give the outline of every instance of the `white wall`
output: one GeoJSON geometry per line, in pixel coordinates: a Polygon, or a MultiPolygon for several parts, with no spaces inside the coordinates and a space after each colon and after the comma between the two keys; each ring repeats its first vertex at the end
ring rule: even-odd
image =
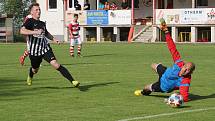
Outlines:
{"type": "Polygon", "coordinates": [[[46,6],[46,1],[44,0],[38,0],[36,1],[40,4],[41,12],[41,16],[40,20],[45,21],[46,21],[47,30],[53,35],[59,39],[64,39],[62,38],[63,36],[63,6],[62,8],[63,4],[63,1],[61,0],[57,0],[57,9],[55,10],[49,11],[51,10],[47,10],[46,6]]]}

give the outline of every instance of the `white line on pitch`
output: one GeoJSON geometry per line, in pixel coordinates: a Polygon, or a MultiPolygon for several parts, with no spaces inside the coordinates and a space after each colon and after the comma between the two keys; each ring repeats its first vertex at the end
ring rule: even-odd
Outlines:
{"type": "Polygon", "coordinates": [[[158,117],[167,116],[179,114],[186,113],[197,112],[211,110],[215,110],[215,107],[210,108],[200,109],[188,110],[179,112],[169,113],[165,113],[154,115],[145,116],[141,117],[137,117],[125,119],[117,120],[120,121],[129,121],[133,120],[148,119],[158,117]]]}

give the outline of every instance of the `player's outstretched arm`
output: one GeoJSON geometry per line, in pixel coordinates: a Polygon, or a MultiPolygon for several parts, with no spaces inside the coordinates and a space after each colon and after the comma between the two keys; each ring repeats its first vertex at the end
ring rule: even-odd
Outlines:
{"type": "MultiPolygon", "coordinates": [[[[179,87],[180,93],[183,97],[184,101],[184,102],[188,102],[189,100],[189,84],[185,84],[179,87]]],[[[183,80],[187,80],[189,79],[185,79],[183,80]]]]}
{"type": "Polygon", "coordinates": [[[180,53],[177,51],[175,43],[174,43],[172,38],[168,30],[166,23],[164,19],[162,19],[160,20],[161,24],[160,27],[161,31],[165,32],[165,37],[167,44],[169,50],[172,56],[174,62],[180,59],[180,53]]]}
{"type": "Polygon", "coordinates": [[[58,44],[60,44],[60,41],[53,37],[53,35],[51,35],[46,29],[46,35],[45,36],[49,39],[53,41],[58,44]]]}

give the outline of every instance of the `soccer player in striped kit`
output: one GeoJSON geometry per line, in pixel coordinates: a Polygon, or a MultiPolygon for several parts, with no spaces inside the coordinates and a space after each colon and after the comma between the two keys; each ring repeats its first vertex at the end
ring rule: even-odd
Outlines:
{"type": "MultiPolygon", "coordinates": [[[[19,60],[21,65],[24,65],[25,58],[29,55],[28,50],[29,50],[28,41],[28,36],[25,37],[25,38],[27,45],[27,47],[22,56],[20,56],[19,60]]],[[[24,20],[24,24],[29,18],[32,18],[32,14],[31,16],[30,14],[26,16],[24,20]]]]}
{"type": "Polygon", "coordinates": [[[170,33],[164,20],[162,20],[161,23],[161,28],[160,26],[161,31],[165,32],[166,43],[172,57],[174,63],[172,67],[166,67],[160,63],[156,64],[155,63],[151,65],[152,69],[158,74],[159,78],[157,82],[150,84],[146,85],[143,90],[136,90],[135,93],[137,95],[148,95],[152,92],[159,92],[166,93],[171,92],[174,90],[179,90],[180,95],[184,96],[183,97],[184,102],[190,101],[189,100],[189,89],[191,81],[191,75],[195,69],[195,64],[191,62],[186,62],[182,60],[180,54],[176,48],[176,46],[171,37],[170,33]]]}
{"type": "Polygon", "coordinates": [[[32,85],[32,79],[35,73],[36,74],[38,72],[40,65],[43,59],[52,65],[53,68],[57,70],[67,79],[76,87],[78,87],[80,83],[79,82],[74,80],[74,79],[70,73],[64,66],[60,65],[57,61],[50,45],[48,42],[48,38],[49,39],[57,43],[59,43],[59,40],[56,39],[47,31],[45,22],[39,20],[40,16],[41,13],[40,8],[38,3],[33,3],[29,8],[32,18],[29,18],[23,25],[20,30],[20,33],[24,35],[28,36],[29,52],[29,57],[31,62],[31,66],[29,70],[29,74],[27,80],[27,85],[32,85]]]}
{"type": "Polygon", "coordinates": [[[70,35],[70,53],[71,57],[74,57],[74,47],[77,43],[78,47],[78,51],[77,54],[80,58],[81,56],[81,50],[82,44],[81,39],[79,33],[80,28],[79,25],[78,18],[78,14],[74,14],[73,22],[72,20],[71,22],[68,26],[70,35]]]}

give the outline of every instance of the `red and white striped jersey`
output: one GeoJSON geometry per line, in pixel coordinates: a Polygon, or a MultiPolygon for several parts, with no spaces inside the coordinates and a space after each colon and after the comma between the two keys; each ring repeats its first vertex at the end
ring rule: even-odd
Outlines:
{"type": "Polygon", "coordinates": [[[79,22],[75,21],[73,21],[68,25],[69,29],[71,35],[72,33],[73,38],[78,38],[79,37],[79,33],[80,27],[79,26],[79,22]]]}

